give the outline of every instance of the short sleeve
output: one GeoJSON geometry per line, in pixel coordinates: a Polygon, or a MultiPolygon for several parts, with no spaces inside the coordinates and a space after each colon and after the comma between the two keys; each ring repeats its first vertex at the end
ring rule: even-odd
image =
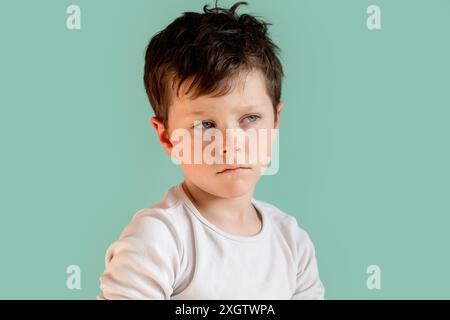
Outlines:
{"type": "Polygon", "coordinates": [[[100,279],[101,294],[96,299],[103,300],[130,299],[137,300],[150,299],[155,300],[170,299],[177,276],[180,271],[180,259],[182,248],[175,228],[164,217],[150,214],[136,215],[122,233],[119,239],[112,244],[107,250],[105,258],[105,270],[100,279]]]}
{"type": "Polygon", "coordinates": [[[323,300],[325,290],[319,276],[319,272],[315,254],[315,248],[307,232],[299,228],[297,244],[297,265],[296,286],[296,290],[290,300],[323,300]]]}

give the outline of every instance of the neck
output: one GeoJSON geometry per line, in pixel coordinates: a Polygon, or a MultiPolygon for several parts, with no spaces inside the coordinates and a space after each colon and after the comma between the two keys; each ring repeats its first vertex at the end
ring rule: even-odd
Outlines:
{"type": "Polygon", "coordinates": [[[195,205],[200,212],[204,215],[215,221],[230,222],[242,222],[251,221],[259,218],[251,202],[254,189],[253,187],[248,193],[238,197],[228,198],[222,198],[205,191],[186,180],[182,184],[183,189],[190,199],[195,205]]]}

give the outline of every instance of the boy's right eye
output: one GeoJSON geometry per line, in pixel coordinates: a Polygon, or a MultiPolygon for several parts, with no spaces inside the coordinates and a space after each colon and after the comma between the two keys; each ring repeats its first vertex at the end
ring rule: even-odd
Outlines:
{"type": "Polygon", "coordinates": [[[209,121],[202,121],[192,127],[195,129],[209,129],[214,127],[214,126],[213,122],[209,121]]]}

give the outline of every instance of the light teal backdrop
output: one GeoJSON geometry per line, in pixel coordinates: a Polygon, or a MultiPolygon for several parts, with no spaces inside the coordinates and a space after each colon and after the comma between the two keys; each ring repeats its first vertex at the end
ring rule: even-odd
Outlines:
{"type": "MultiPolygon", "coordinates": [[[[450,204],[449,99],[450,71],[450,2],[446,0],[419,1],[399,0],[262,1],[250,0],[250,6],[239,11],[260,15],[274,24],[271,30],[272,37],[281,48],[286,75],[282,94],[285,105],[280,134],[281,170],[276,176],[264,177],[257,187],[255,197],[274,204],[294,216],[310,234],[316,246],[321,275],[328,299],[450,298],[450,204]],[[382,30],[369,31],[366,26],[366,9],[371,3],[381,7],[382,30]],[[373,263],[381,267],[382,275],[381,290],[368,290],[366,268],[373,263]]],[[[185,11],[199,11],[207,1],[166,0],[162,1],[136,0],[12,1],[0,0],[1,57],[0,62],[0,162],[0,298],[47,299],[93,299],[99,291],[98,279],[103,270],[105,250],[129,221],[134,212],[159,200],[168,187],[179,182],[183,176],[162,150],[149,123],[152,113],[142,84],[143,56],[149,38],[185,11]],[[80,265],[82,273],[82,290],[67,290],[66,285],[66,267],[72,264],[80,265]],[[72,3],[81,7],[81,30],[66,29],[66,9],[72,3]]],[[[229,6],[233,1],[220,1],[229,6]]]]}

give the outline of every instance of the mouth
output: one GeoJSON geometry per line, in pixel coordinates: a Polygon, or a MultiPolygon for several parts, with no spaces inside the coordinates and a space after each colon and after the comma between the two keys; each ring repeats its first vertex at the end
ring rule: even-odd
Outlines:
{"type": "Polygon", "coordinates": [[[235,166],[227,166],[223,169],[222,170],[217,172],[217,174],[221,174],[237,172],[245,170],[247,170],[251,169],[250,167],[238,165],[233,165],[235,166]]]}

